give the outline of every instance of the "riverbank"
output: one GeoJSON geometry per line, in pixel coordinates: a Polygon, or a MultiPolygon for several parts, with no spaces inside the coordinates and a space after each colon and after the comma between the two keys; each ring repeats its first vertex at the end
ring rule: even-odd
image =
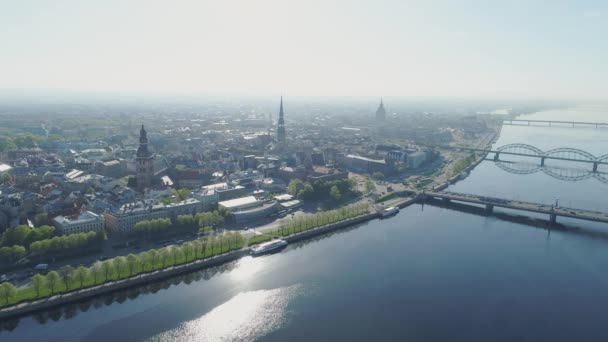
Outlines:
{"type": "MultiPolygon", "coordinates": [[[[88,299],[109,293],[134,287],[140,286],[159,281],[179,275],[223,264],[237,260],[244,256],[249,255],[250,248],[244,248],[239,250],[226,253],[206,259],[200,259],[184,264],[170,267],[155,271],[140,274],[136,276],[86,288],[33,301],[25,301],[6,308],[0,309],[0,319],[15,318],[56,307],[88,299]]],[[[376,213],[367,213],[359,216],[292,234],[283,238],[290,243],[303,240],[374,219],[380,216],[376,213]]]]}

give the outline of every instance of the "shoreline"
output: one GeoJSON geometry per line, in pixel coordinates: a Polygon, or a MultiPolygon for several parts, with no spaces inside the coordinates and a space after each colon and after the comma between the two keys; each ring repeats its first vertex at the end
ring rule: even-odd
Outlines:
{"type": "MultiPolygon", "coordinates": [[[[67,293],[60,294],[33,301],[26,301],[4,308],[0,309],[0,320],[23,317],[37,312],[99,296],[105,294],[140,286],[196,271],[238,260],[243,257],[249,255],[250,247],[230,252],[202,260],[196,260],[188,263],[138,275],[130,278],[114,281],[67,293]]],[[[290,243],[308,239],[315,236],[321,235],[347,227],[379,218],[379,214],[374,212],[362,215],[338,222],[296,233],[282,238],[290,243]]],[[[416,201],[411,200],[408,205],[416,201]]]]}

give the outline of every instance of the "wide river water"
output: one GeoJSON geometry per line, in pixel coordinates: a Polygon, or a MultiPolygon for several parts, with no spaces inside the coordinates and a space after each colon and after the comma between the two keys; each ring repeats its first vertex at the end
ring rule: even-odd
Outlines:
{"type": "MultiPolygon", "coordinates": [[[[384,220],[376,220],[310,241],[292,244],[279,254],[255,258],[247,257],[232,263],[167,281],[1,324],[0,341],[258,341],[544,341],[608,341],[607,317],[608,297],[608,226],[581,221],[557,219],[577,230],[551,230],[497,218],[426,205],[414,205],[402,210],[397,216],[384,220]]],[[[554,204],[557,198],[560,205],[608,211],[606,196],[608,186],[601,177],[584,176],[586,165],[578,166],[579,181],[565,180],[573,173],[559,169],[551,174],[542,170],[524,175],[508,172],[491,161],[484,161],[464,180],[452,186],[449,190],[554,204]]],[[[559,147],[579,148],[598,156],[608,153],[608,129],[557,127],[504,126],[495,148],[512,143],[525,143],[546,150],[559,147]]],[[[579,107],[575,109],[537,113],[526,117],[605,121],[608,108],[579,107]]]]}

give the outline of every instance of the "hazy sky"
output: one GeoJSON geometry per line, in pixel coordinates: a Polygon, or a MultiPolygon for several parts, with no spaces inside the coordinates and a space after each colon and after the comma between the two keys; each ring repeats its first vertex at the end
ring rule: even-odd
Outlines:
{"type": "Polygon", "coordinates": [[[608,94],[608,1],[490,1],[322,0],[216,0],[212,1],[48,0],[0,0],[0,88],[51,88],[104,91],[228,94],[244,94],[412,96],[589,97],[605,98],[608,94]]]}

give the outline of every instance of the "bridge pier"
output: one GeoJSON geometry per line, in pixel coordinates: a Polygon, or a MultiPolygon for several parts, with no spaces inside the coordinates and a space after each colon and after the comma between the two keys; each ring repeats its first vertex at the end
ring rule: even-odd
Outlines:
{"type": "Polygon", "coordinates": [[[556,222],[557,215],[555,213],[551,213],[550,216],[550,222],[553,224],[557,223],[556,222]]]}
{"type": "Polygon", "coordinates": [[[544,166],[545,166],[545,157],[541,157],[541,164],[539,165],[544,166]]]}
{"type": "Polygon", "coordinates": [[[491,214],[493,211],[494,205],[492,204],[486,204],[485,206],[485,210],[487,214],[491,214]]]}
{"type": "Polygon", "coordinates": [[[598,164],[599,163],[594,163],[593,166],[593,172],[595,173],[597,172],[598,164]]]}
{"type": "Polygon", "coordinates": [[[496,152],[493,159],[495,160],[493,161],[498,161],[499,159],[499,154],[500,153],[496,152]]]}

